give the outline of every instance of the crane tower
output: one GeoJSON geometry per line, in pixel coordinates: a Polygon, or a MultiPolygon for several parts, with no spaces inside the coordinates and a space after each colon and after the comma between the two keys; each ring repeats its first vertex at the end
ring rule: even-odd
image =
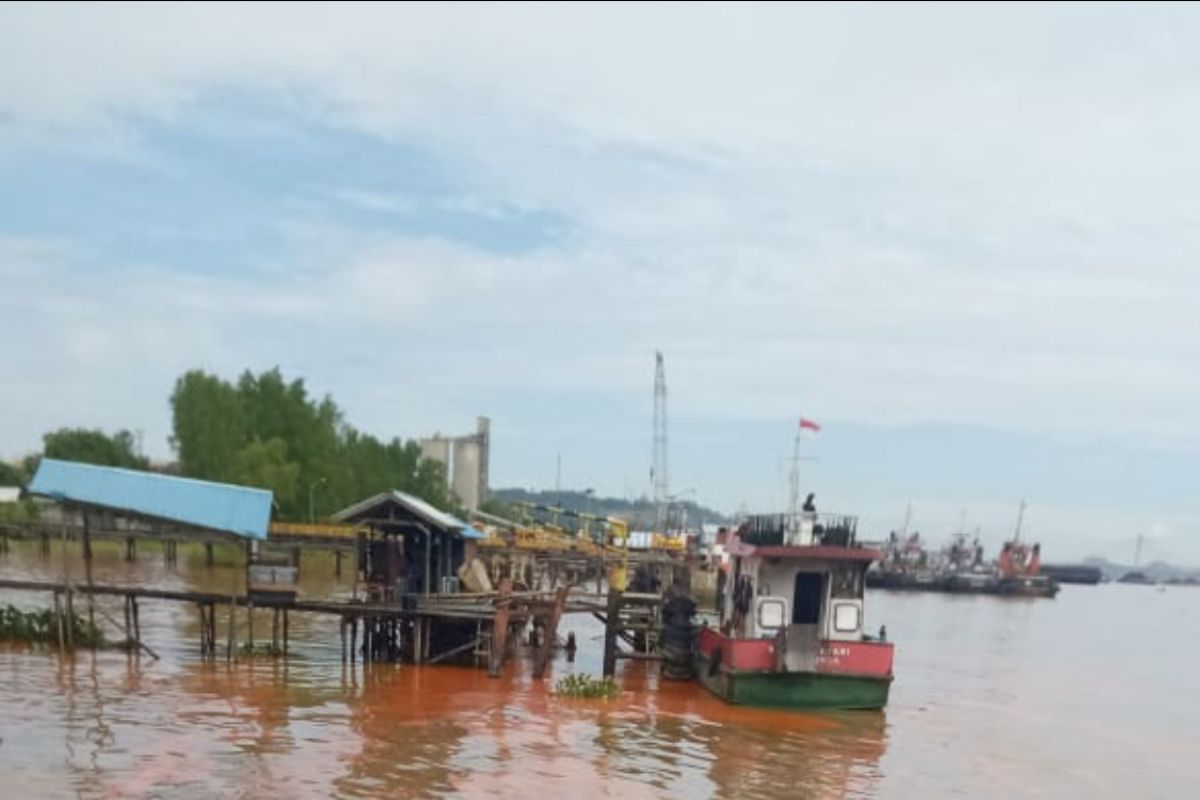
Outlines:
{"type": "Polygon", "coordinates": [[[654,392],[653,447],[651,477],[653,498],[656,508],[657,528],[662,531],[667,523],[669,493],[667,414],[667,393],[663,355],[661,351],[656,351],[656,365],[654,392]]]}

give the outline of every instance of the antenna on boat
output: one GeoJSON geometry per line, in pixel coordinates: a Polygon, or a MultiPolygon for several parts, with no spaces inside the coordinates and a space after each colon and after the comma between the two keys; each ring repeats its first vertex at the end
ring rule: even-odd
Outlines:
{"type": "Polygon", "coordinates": [[[1014,541],[1019,542],[1020,538],[1024,513],[1026,509],[1026,503],[1023,498],[1020,503],[1016,527],[1014,535],[1014,541]]]}
{"type": "Polygon", "coordinates": [[[911,501],[906,505],[906,509],[902,531],[902,533],[905,537],[908,534],[912,517],[913,510],[911,501]]]}

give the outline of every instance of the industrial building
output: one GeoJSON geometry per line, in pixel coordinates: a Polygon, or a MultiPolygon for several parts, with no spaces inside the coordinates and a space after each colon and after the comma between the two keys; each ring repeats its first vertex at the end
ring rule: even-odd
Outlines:
{"type": "Polygon", "coordinates": [[[447,479],[447,488],[451,490],[465,509],[473,511],[487,498],[490,445],[490,418],[482,416],[477,418],[477,427],[475,433],[453,437],[444,437],[439,433],[420,441],[422,458],[436,461],[444,465],[447,479]]]}

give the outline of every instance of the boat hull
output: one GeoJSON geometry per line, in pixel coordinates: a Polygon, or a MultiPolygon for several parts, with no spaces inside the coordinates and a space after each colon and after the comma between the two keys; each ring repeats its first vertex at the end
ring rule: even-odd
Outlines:
{"type": "Polygon", "coordinates": [[[877,710],[886,707],[892,678],[828,674],[813,672],[783,672],[729,671],[719,667],[714,670],[710,660],[701,655],[697,659],[697,678],[713,694],[727,703],[754,707],[787,710],[877,710]]]}
{"type": "Polygon", "coordinates": [[[952,575],[933,577],[896,572],[867,572],[866,587],[902,591],[923,591],[956,594],[979,594],[1014,597],[1029,597],[1054,598],[1060,589],[1056,581],[1042,577],[1026,577],[1002,578],[991,576],[981,580],[974,576],[958,576],[952,575]]]}

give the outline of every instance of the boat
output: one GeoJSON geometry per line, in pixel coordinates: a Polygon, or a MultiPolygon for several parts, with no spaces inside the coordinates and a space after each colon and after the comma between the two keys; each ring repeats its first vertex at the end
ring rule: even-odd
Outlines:
{"type": "Polygon", "coordinates": [[[717,627],[703,627],[699,634],[695,664],[698,680],[712,693],[727,703],[786,710],[841,709],[881,709],[886,705],[893,676],[893,644],[887,641],[885,628],[875,637],[865,634],[864,591],[866,569],[881,553],[856,542],[857,519],[846,516],[818,516],[808,503],[802,513],[750,516],[728,540],[729,573],[718,599],[720,621],[717,627]]]}
{"type": "Polygon", "coordinates": [[[932,555],[925,549],[918,533],[902,535],[892,532],[885,546],[884,555],[878,564],[869,569],[866,576],[866,587],[906,591],[931,591],[958,594],[982,594],[1015,597],[1035,597],[1054,598],[1061,588],[1053,577],[1042,573],[1040,544],[1029,545],[1021,540],[1021,528],[1025,507],[1022,501],[1014,537],[1005,542],[995,563],[985,563],[983,547],[977,535],[971,542],[965,533],[956,533],[950,544],[932,555]]]}
{"type": "Polygon", "coordinates": [[[1098,585],[1104,578],[1103,572],[1098,566],[1086,564],[1048,564],[1042,566],[1042,572],[1060,584],[1066,583],[1086,585],[1098,585]]]}
{"type": "Polygon", "coordinates": [[[1144,538],[1142,534],[1138,534],[1133,567],[1133,570],[1126,572],[1117,579],[1116,583],[1140,585],[1155,585],[1156,581],[1144,572],[1139,569],[1144,538]]]}

